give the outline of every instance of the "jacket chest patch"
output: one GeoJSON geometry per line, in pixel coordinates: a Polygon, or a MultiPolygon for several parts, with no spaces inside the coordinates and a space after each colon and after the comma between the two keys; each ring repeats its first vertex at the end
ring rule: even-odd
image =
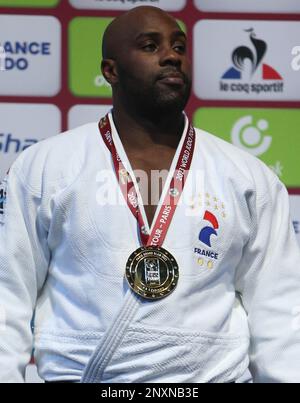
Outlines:
{"type": "Polygon", "coordinates": [[[196,260],[198,266],[202,268],[213,269],[216,264],[220,259],[220,253],[219,246],[224,232],[224,228],[228,219],[228,214],[225,203],[221,198],[209,193],[200,194],[200,193],[192,200],[191,208],[199,212],[198,218],[197,233],[197,243],[194,247],[193,253],[194,253],[196,260]]]}

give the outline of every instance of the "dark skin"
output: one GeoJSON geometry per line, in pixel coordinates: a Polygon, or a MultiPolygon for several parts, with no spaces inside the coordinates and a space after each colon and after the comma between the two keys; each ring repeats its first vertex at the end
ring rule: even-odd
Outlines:
{"type": "MultiPolygon", "coordinates": [[[[121,140],[133,170],[144,170],[147,174],[149,187],[148,192],[151,196],[151,170],[169,170],[184,128],[184,117],[182,112],[189,98],[191,87],[191,66],[187,55],[185,35],[172,17],[158,8],[145,6],[136,8],[114,20],[105,33],[103,44],[103,53],[102,72],[107,81],[112,85],[113,93],[113,118],[121,140]]],[[[144,206],[148,221],[151,225],[158,204],[150,201],[144,206]]],[[[158,192],[160,196],[164,183],[158,192]]],[[[144,190],[140,189],[143,195],[144,190]]]]}

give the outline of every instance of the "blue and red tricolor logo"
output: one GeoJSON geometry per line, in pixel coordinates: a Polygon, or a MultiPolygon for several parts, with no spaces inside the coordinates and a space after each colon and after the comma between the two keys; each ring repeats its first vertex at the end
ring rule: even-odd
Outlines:
{"type": "Polygon", "coordinates": [[[217,219],[215,215],[208,211],[205,211],[203,219],[207,221],[211,224],[211,226],[207,226],[203,228],[200,232],[199,236],[199,240],[206,245],[210,247],[211,247],[211,236],[213,235],[218,236],[218,234],[216,230],[219,228],[219,224],[217,219]]]}

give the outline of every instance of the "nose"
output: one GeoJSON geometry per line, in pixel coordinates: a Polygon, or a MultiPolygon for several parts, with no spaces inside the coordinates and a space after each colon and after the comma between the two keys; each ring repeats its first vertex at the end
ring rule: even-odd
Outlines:
{"type": "Polygon", "coordinates": [[[172,47],[169,46],[161,50],[160,65],[163,66],[169,65],[176,66],[180,66],[182,63],[181,55],[172,48],[172,47]]]}

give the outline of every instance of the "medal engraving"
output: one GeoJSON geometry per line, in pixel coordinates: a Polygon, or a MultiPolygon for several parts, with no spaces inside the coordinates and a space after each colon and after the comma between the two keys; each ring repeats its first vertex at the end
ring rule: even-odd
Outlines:
{"type": "Polygon", "coordinates": [[[126,267],[126,277],[129,284],[133,291],[144,298],[152,300],[155,300],[163,298],[169,295],[175,288],[178,282],[179,276],[179,271],[177,263],[174,257],[166,250],[160,247],[142,247],[133,252],[129,258],[126,267]]]}
{"type": "Polygon", "coordinates": [[[144,263],[145,265],[145,278],[147,285],[155,285],[160,284],[160,274],[159,263],[159,259],[145,259],[144,263]]]}

